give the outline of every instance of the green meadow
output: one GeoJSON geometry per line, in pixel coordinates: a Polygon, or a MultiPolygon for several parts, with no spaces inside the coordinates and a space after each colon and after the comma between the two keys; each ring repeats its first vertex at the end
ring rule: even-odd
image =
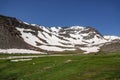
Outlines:
{"type": "MultiPolygon", "coordinates": [[[[34,58],[31,59],[33,60],[23,61],[14,62],[10,60],[16,60],[14,59],[0,59],[0,80],[120,80],[120,53],[116,53],[114,54],[97,54],[99,55],[91,54],[86,54],[88,55],[82,54],[73,55],[57,56],[51,56],[47,55],[42,57],[34,58]]],[[[9,57],[10,55],[6,55],[2,54],[1,53],[0,58],[9,57]]],[[[17,55],[11,55],[13,56],[17,56],[17,55]]]]}

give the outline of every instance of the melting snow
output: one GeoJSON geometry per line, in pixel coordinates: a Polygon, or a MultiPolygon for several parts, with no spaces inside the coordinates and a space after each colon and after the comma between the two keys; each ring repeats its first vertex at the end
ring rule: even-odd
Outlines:
{"type": "Polygon", "coordinates": [[[10,53],[8,54],[17,53],[25,53],[38,54],[44,54],[44,53],[37,51],[24,49],[0,49],[0,53],[10,53]]]}
{"type": "Polygon", "coordinates": [[[45,31],[48,33],[50,33],[49,29],[43,26],[38,26],[40,27],[45,31]]]}
{"type": "Polygon", "coordinates": [[[60,27],[56,27],[58,28],[54,27],[49,28],[54,32],[60,32],[58,31],[62,28],[60,27]]]}
{"type": "Polygon", "coordinates": [[[59,51],[72,50],[76,50],[72,48],[73,49],[63,48],[53,46],[49,46],[43,45],[38,47],[42,48],[41,49],[49,51],[59,51]]]}
{"type": "Polygon", "coordinates": [[[25,24],[30,25],[30,24],[26,22],[22,22],[25,24]]]}
{"type": "MultiPolygon", "coordinates": [[[[90,39],[87,39],[87,40],[82,37],[87,36],[91,35],[89,34],[94,32],[87,33],[82,33],[80,34],[81,31],[84,30],[82,31],[87,30],[84,27],[80,26],[73,26],[69,28],[68,27],[68,31],[70,29],[76,29],[74,32],[76,33],[72,34],[72,33],[68,35],[72,36],[70,38],[66,37],[61,36],[63,37],[63,39],[59,38],[58,36],[62,37],[59,35],[59,33],[60,28],[61,29],[60,27],[56,28],[57,27],[46,28],[43,26],[39,26],[42,30],[43,28],[43,33],[42,31],[38,31],[38,37],[37,37],[31,33],[26,33],[23,31],[34,31],[30,29],[18,28],[17,28],[21,33],[22,34],[22,38],[23,38],[25,42],[33,46],[40,48],[44,50],[53,51],[59,51],[70,50],[74,50],[76,49],[61,48],[62,47],[74,47],[74,45],[79,44],[77,45],[81,44],[79,45],[85,45],[89,47],[83,47],[79,48],[83,50],[87,52],[84,53],[97,52],[99,51],[99,46],[100,46],[104,43],[109,42],[115,39],[120,39],[120,37],[114,36],[104,36],[104,38],[102,37],[98,34],[95,35],[94,38],[90,39]],[[37,46],[36,43],[37,42],[41,44],[43,45],[37,46]],[[97,47],[90,47],[93,45],[100,45],[97,47]],[[48,43],[46,43],[43,41],[39,39],[40,38],[46,41],[48,43]],[[52,31],[54,32],[50,32],[50,28],[52,31]],[[55,47],[57,46],[62,46],[60,47],[55,47]],[[51,45],[52,46],[47,46],[47,45],[51,45]],[[78,28],[79,30],[78,32],[77,30],[78,28]],[[66,41],[67,39],[69,41],[66,41]],[[65,38],[66,40],[64,40],[65,38]],[[100,37],[97,37],[98,36],[100,37]],[[68,44],[70,45],[67,45],[68,44]]],[[[31,24],[35,26],[37,24],[31,24]]],[[[64,33],[63,31],[62,33],[60,33],[61,35],[63,33],[64,34],[64,33]]]]}
{"type": "Polygon", "coordinates": [[[86,42],[91,43],[92,46],[94,44],[95,45],[101,44],[107,42],[107,40],[98,38],[96,35],[94,38],[87,40],[85,40],[86,42]],[[94,42],[95,43],[93,43],[93,42],[94,42]]]}
{"type": "Polygon", "coordinates": [[[83,53],[97,52],[98,52],[100,48],[98,47],[94,47],[96,46],[92,47],[81,47],[80,49],[86,52],[83,53]]]}
{"type": "Polygon", "coordinates": [[[25,30],[22,28],[16,28],[21,32],[22,36],[22,37],[26,43],[30,44],[37,47],[36,44],[36,42],[38,42],[42,44],[46,44],[38,39],[40,38],[38,38],[34,35],[30,33],[28,33],[22,32],[25,30]]]}
{"type": "Polygon", "coordinates": [[[59,39],[56,35],[52,34],[50,36],[47,32],[46,34],[44,31],[42,35],[40,31],[38,35],[40,36],[38,37],[40,37],[48,42],[49,45],[55,45],[67,47],[71,47],[73,45],[65,45],[61,43],[67,43],[69,42],[59,39]],[[44,37],[43,35],[44,33],[44,37]]]}
{"type": "Polygon", "coordinates": [[[39,26],[36,24],[30,24],[33,26],[39,26]]]}
{"type": "Polygon", "coordinates": [[[120,37],[116,36],[104,36],[104,38],[110,41],[112,40],[119,39],[120,39],[120,37]]]}
{"type": "Polygon", "coordinates": [[[22,31],[29,31],[36,32],[30,29],[26,29],[22,31]]]}
{"type": "Polygon", "coordinates": [[[74,29],[79,29],[83,30],[85,28],[81,26],[73,26],[69,28],[74,29]]]}
{"type": "Polygon", "coordinates": [[[33,59],[15,59],[13,60],[9,60],[12,62],[24,61],[28,61],[33,59]]]}

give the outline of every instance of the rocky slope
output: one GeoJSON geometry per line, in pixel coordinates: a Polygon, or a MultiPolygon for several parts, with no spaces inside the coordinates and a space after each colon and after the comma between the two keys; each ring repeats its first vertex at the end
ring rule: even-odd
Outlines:
{"type": "Polygon", "coordinates": [[[20,53],[24,53],[24,50],[28,50],[28,54],[29,53],[33,53],[31,51],[38,51],[36,52],[39,53],[54,52],[71,51],[75,51],[77,50],[82,51],[85,53],[95,52],[109,50],[113,51],[120,51],[119,46],[120,45],[115,45],[111,47],[115,49],[113,50],[109,45],[120,43],[120,37],[114,36],[104,36],[97,31],[97,30],[93,28],[88,26],[86,27],[79,26],[65,27],[50,27],[50,28],[34,24],[29,24],[12,17],[8,17],[6,16],[0,15],[0,52],[11,53],[17,53],[18,50],[19,52],[20,53]],[[19,50],[22,49],[21,52],[19,50]],[[116,49],[116,46],[118,48],[116,49]]]}

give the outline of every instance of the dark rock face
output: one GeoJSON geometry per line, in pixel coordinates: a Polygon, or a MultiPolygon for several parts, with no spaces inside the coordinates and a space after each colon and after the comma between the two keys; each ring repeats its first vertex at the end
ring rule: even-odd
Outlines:
{"type": "Polygon", "coordinates": [[[95,29],[91,27],[86,27],[86,29],[80,33],[83,33],[81,34],[85,33],[89,33],[89,35],[87,36],[85,36],[82,38],[88,40],[94,38],[96,36],[98,38],[103,39],[103,35],[101,34],[95,29]]]}
{"type": "Polygon", "coordinates": [[[0,48],[3,49],[15,48],[22,49],[30,49],[31,47],[31,46],[24,42],[24,40],[19,36],[21,35],[20,32],[14,27],[21,25],[18,20],[17,22],[17,19],[13,18],[0,15],[0,48]]]}

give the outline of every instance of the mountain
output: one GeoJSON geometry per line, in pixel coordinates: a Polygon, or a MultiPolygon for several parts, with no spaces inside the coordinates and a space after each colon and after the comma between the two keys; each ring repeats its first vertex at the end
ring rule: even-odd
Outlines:
{"type": "Polygon", "coordinates": [[[80,26],[62,27],[46,27],[34,24],[30,24],[22,21],[15,18],[6,16],[0,15],[0,53],[41,53],[41,54],[58,52],[69,51],[76,51],[86,53],[96,52],[101,51],[109,51],[111,52],[116,51],[120,51],[119,46],[120,48],[120,37],[116,36],[104,36],[98,31],[96,29],[89,26],[84,27],[80,26]]]}

